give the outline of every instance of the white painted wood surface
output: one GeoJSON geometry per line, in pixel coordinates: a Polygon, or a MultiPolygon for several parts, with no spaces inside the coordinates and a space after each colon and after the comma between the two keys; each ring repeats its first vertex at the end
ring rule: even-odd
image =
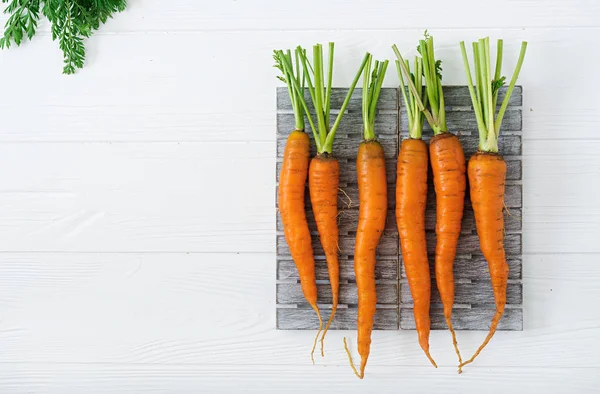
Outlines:
{"type": "MultiPolygon", "coordinates": [[[[89,40],[87,66],[75,76],[61,76],[61,55],[44,22],[34,42],[0,53],[0,103],[0,393],[65,393],[334,392],[480,393],[484,392],[596,393],[600,379],[600,211],[596,198],[600,189],[600,102],[594,88],[599,85],[597,39],[600,32],[600,3],[593,0],[426,1],[407,3],[385,0],[277,2],[273,1],[132,0],[130,7],[89,40]],[[426,27],[436,36],[438,56],[444,60],[445,83],[464,84],[458,41],[488,35],[505,38],[505,72],[513,71],[520,39],[531,43],[519,83],[524,86],[524,249],[523,266],[525,331],[498,333],[474,366],[458,377],[448,332],[432,332],[431,346],[440,368],[433,370],[422,355],[413,332],[376,332],[365,380],[359,382],[350,371],[340,343],[344,334],[355,341],[355,332],[330,332],[326,346],[327,356],[312,367],[308,355],[314,332],[276,332],[275,327],[275,85],[271,49],[336,40],[335,85],[347,85],[364,51],[391,58],[392,42],[408,52],[426,27]]],[[[461,331],[459,341],[464,354],[472,353],[485,334],[461,331]]],[[[395,86],[398,78],[390,71],[384,86],[395,86]]]]}

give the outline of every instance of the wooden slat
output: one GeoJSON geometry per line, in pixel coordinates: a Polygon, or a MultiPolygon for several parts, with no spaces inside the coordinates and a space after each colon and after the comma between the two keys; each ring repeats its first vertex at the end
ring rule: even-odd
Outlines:
{"type": "MultiPolygon", "coordinates": [[[[355,233],[357,229],[359,209],[348,209],[344,208],[338,212],[338,227],[340,235],[346,235],[350,233],[355,233]]],[[[389,210],[387,216],[385,231],[390,232],[396,231],[395,210],[389,210]]],[[[316,232],[317,228],[314,218],[314,214],[311,208],[307,208],[306,211],[307,220],[311,231],[316,232]]],[[[276,227],[277,231],[283,232],[283,226],[280,214],[278,210],[277,215],[277,225],[276,227]]]]}
{"type": "MultiPolygon", "coordinates": [[[[390,259],[387,257],[378,259],[375,270],[375,278],[378,280],[398,280],[398,259],[390,259]]],[[[277,280],[298,280],[299,276],[295,264],[290,258],[278,260],[277,280]]],[[[355,275],[353,259],[340,259],[340,270],[339,275],[340,281],[355,281],[355,275]]],[[[319,260],[315,262],[316,280],[329,280],[327,265],[324,260],[319,260]]]]}
{"type": "MultiPolygon", "coordinates": [[[[462,111],[448,111],[446,115],[448,130],[454,133],[469,133],[472,135],[477,135],[477,123],[474,111],[470,110],[462,111]]],[[[522,109],[511,108],[506,110],[501,129],[501,133],[515,133],[522,131],[522,109]]],[[[404,133],[408,133],[408,125],[407,116],[404,106],[401,111],[400,124],[400,130],[404,133]]],[[[432,129],[426,121],[423,130],[423,134],[432,134],[432,129]]]]}
{"type": "MultiPolygon", "coordinates": [[[[304,306],[309,306],[305,300],[299,283],[278,283],[276,291],[277,304],[294,304],[304,306]]],[[[386,283],[377,285],[377,304],[384,304],[397,305],[399,298],[397,284],[386,283]]],[[[356,284],[340,284],[339,295],[339,303],[356,305],[358,300],[356,284]]],[[[330,285],[326,284],[317,284],[318,298],[318,303],[323,304],[329,304],[332,302],[331,289],[330,285]]]]}
{"type": "MultiPolygon", "coordinates": [[[[519,208],[515,208],[505,212],[504,216],[505,218],[504,225],[505,231],[511,232],[520,231],[522,227],[522,223],[521,219],[522,215],[522,210],[519,208]]],[[[469,208],[464,211],[461,227],[461,232],[465,234],[474,233],[476,230],[474,214],[473,210],[469,208]]],[[[425,225],[426,230],[435,231],[436,216],[436,212],[432,210],[426,210],[425,225]]]]}
{"type": "MultiPolygon", "coordinates": [[[[395,110],[398,108],[397,89],[389,88],[382,88],[377,106],[379,111],[388,110],[395,110]]],[[[287,87],[277,87],[277,108],[278,112],[286,111],[291,112],[292,108],[287,87]]],[[[333,88],[331,96],[331,108],[335,110],[339,110],[348,93],[348,88],[333,88]]],[[[362,104],[362,88],[356,87],[352,95],[348,106],[348,110],[358,110],[359,114],[362,104]]],[[[305,100],[310,111],[313,112],[314,108],[307,89],[305,89],[305,100]]]]}
{"type": "MultiPolygon", "coordinates": [[[[377,254],[380,256],[398,256],[398,237],[396,232],[388,233],[384,232],[377,249],[377,254]]],[[[339,236],[339,248],[342,255],[353,255],[355,246],[355,238],[354,234],[349,236],[339,236]]],[[[289,248],[285,240],[284,236],[277,236],[277,254],[280,255],[289,256],[290,254],[289,248]]],[[[318,239],[318,235],[312,235],[313,242],[312,243],[315,256],[316,255],[323,255],[324,253],[321,245],[318,239]]]]}
{"type": "MultiPolygon", "coordinates": [[[[362,137],[358,134],[345,134],[341,128],[335,138],[333,146],[333,155],[339,159],[341,158],[348,159],[355,159],[357,155],[358,147],[362,137]]],[[[392,160],[396,158],[398,153],[398,141],[397,137],[384,135],[378,137],[378,141],[383,145],[386,160],[392,160]]],[[[277,157],[282,159],[287,137],[281,136],[277,141],[277,157]]],[[[315,144],[311,141],[311,157],[316,156],[316,149],[315,144]]],[[[472,150],[474,152],[476,148],[472,150]]]]}
{"type": "MultiPolygon", "coordinates": [[[[340,185],[340,190],[338,194],[338,209],[345,209],[352,208],[356,209],[360,206],[359,202],[358,193],[358,186],[355,184],[351,184],[347,185],[340,185]]],[[[395,184],[388,184],[388,208],[393,209],[395,208],[395,184]]],[[[305,201],[306,209],[310,209],[310,203],[308,187],[305,193],[305,201]]],[[[278,185],[276,188],[276,193],[278,193],[278,185]]]]}
{"type": "MultiPolygon", "coordinates": [[[[494,313],[494,309],[476,308],[453,308],[452,322],[454,330],[478,330],[485,331],[489,330],[490,323],[494,313]]],[[[503,331],[518,331],[523,330],[523,310],[519,308],[511,308],[506,309],[498,325],[498,330],[503,331]]],[[[443,309],[439,308],[433,308],[430,310],[431,330],[446,330],[447,326],[443,314],[443,309]]],[[[415,330],[414,316],[412,308],[401,308],[400,313],[400,330],[415,330]]]]}
{"type": "MultiPolygon", "coordinates": [[[[276,313],[277,329],[284,330],[313,330],[319,327],[319,322],[315,312],[311,309],[305,308],[278,308],[276,313]]],[[[373,330],[398,330],[399,325],[398,318],[398,310],[387,308],[383,309],[379,308],[375,312],[373,330]]],[[[329,330],[355,330],[357,327],[357,308],[348,308],[346,309],[338,309],[329,330]]],[[[329,320],[330,310],[326,309],[320,309],[324,321],[329,320]]]]}
{"type": "MultiPolygon", "coordinates": [[[[345,208],[339,212],[338,223],[340,234],[346,234],[355,232],[358,224],[358,209],[347,209],[345,208]]],[[[509,232],[521,231],[522,225],[522,210],[519,208],[513,208],[509,211],[505,211],[505,230],[509,232]]],[[[467,234],[476,232],[474,214],[472,209],[466,209],[464,213],[461,228],[461,232],[467,234]]],[[[427,209],[425,219],[425,226],[426,230],[435,231],[436,214],[435,210],[427,209]]],[[[389,209],[385,229],[393,232],[396,228],[395,211],[389,209]]],[[[314,215],[311,208],[307,208],[306,213],[310,231],[317,231],[316,223],[314,221],[314,215]]],[[[278,211],[276,231],[283,231],[283,225],[278,211]]]]}
{"type": "MultiPolygon", "coordinates": [[[[338,159],[340,166],[340,176],[339,180],[341,185],[356,184],[357,182],[356,162],[355,158],[351,159],[343,158],[345,159],[338,159]]],[[[388,184],[395,184],[397,167],[397,160],[386,160],[386,175],[388,184]]],[[[276,178],[278,182],[281,170],[282,162],[278,161],[276,165],[276,178]]],[[[507,168],[507,178],[509,173],[507,168]]]]}
{"type": "MultiPolygon", "coordinates": [[[[489,277],[489,272],[488,263],[482,255],[457,255],[454,264],[454,278],[458,279],[481,280],[489,277]]],[[[506,260],[509,267],[509,279],[522,279],[522,259],[519,257],[510,257],[506,260]]],[[[430,273],[432,277],[435,277],[434,266],[434,255],[429,256],[430,268],[430,273]]],[[[402,278],[406,279],[405,268],[401,257],[400,256],[400,273],[402,278]]]]}
{"type": "MultiPolygon", "coordinates": [[[[471,234],[467,235],[463,234],[459,238],[457,249],[457,254],[479,254],[480,252],[479,240],[477,234],[471,234]]],[[[521,254],[521,234],[506,234],[504,241],[504,246],[507,256],[516,256],[521,254]]],[[[436,236],[434,232],[428,232],[426,235],[428,253],[433,254],[435,250],[436,240],[436,236]]]]}
{"type": "MultiPolygon", "coordinates": [[[[522,185],[505,185],[505,193],[504,202],[506,207],[511,208],[518,208],[522,207],[522,185]]],[[[432,184],[428,189],[428,194],[427,199],[428,209],[435,206],[435,190],[432,184]]],[[[467,189],[465,196],[465,209],[471,209],[471,203],[468,190],[468,184],[467,189]]]]}
{"type": "MultiPolygon", "coordinates": [[[[455,304],[488,305],[494,304],[494,299],[492,287],[490,281],[480,281],[469,283],[455,283],[455,304]]],[[[518,283],[508,283],[507,304],[522,304],[522,284],[518,283]]],[[[403,280],[400,284],[400,297],[401,307],[407,304],[412,304],[413,301],[408,283],[403,280]]],[[[441,304],[441,300],[439,294],[435,281],[432,281],[431,294],[431,304],[441,304]]]]}
{"type": "MultiPolygon", "coordinates": [[[[359,136],[363,131],[363,122],[361,113],[353,112],[348,112],[342,117],[334,143],[334,149],[335,149],[338,137],[343,137],[349,135],[355,135],[359,136]]],[[[398,117],[396,111],[377,114],[375,125],[375,129],[378,136],[396,136],[398,128],[398,117]]],[[[286,138],[295,127],[295,118],[293,113],[279,113],[277,116],[277,132],[279,137],[286,138]]],[[[310,126],[310,122],[305,117],[305,130],[312,136],[312,130],[310,126]]],[[[335,117],[333,113],[330,122],[330,127],[334,125],[335,117]]],[[[512,118],[512,113],[506,115],[512,118]]],[[[312,121],[317,121],[314,117],[312,121]]]]}

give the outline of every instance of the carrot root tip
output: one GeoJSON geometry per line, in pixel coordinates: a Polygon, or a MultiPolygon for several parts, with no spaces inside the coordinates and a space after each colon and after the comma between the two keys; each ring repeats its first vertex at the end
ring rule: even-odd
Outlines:
{"type": "Polygon", "coordinates": [[[355,366],[351,355],[347,345],[347,341],[345,337],[343,339],[344,347],[345,351],[346,351],[349,362],[352,369],[355,374],[359,379],[363,379],[364,377],[364,370],[361,370],[361,373],[359,373],[355,366]]]}

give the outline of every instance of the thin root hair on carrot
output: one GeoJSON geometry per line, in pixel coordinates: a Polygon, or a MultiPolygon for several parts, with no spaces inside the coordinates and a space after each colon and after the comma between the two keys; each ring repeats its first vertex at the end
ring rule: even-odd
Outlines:
{"type": "Polygon", "coordinates": [[[360,374],[355,366],[350,352],[348,348],[346,339],[344,336],[343,340],[344,344],[344,348],[346,352],[351,367],[356,376],[360,379],[364,379],[364,375],[360,374]]]}
{"type": "Polygon", "coordinates": [[[315,337],[313,346],[311,352],[311,360],[313,364],[315,364],[314,359],[314,353],[317,345],[318,339],[322,331],[323,325],[322,317],[318,308],[316,305],[312,305],[313,309],[316,311],[319,321],[319,328],[316,336],[315,337]]]}
{"type": "Polygon", "coordinates": [[[347,202],[342,199],[342,202],[347,205],[347,208],[351,208],[353,202],[349,195],[341,188],[339,188],[339,192],[340,191],[345,195],[348,200],[348,202],[347,202]]]}

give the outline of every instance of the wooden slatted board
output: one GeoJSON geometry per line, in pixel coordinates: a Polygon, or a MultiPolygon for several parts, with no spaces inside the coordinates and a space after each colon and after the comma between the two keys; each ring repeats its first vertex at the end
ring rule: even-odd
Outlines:
{"type": "MultiPolygon", "coordinates": [[[[378,306],[374,326],[375,330],[415,330],[411,295],[404,273],[394,212],[395,202],[396,159],[400,141],[408,136],[406,114],[401,104],[401,93],[398,89],[384,88],[379,99],[375,130],[379,140],[384,148],[387,160],[389,208],[386,227],[379,246],[376,270],[378,306]]],[[[353,255],[358,213],[358,195],[355,162],[358,146],[362,137],[361,89],[356,89],[340,125],[334,145],[334,154],[340,161],[340,188],[344,191],[339,193],[340,261],[340,303],[331,329],[356,329],[357,307],[357,296],[353,264],[353,255]]],[[[521,235],[522,191],[522,88],[518,85],[513,92],[503,122],[499,148],[507,163],[507,178],[505,203],[508,209],[505,218],[505,247],[510,270],[506,310],[498,328],[502,330],[523,330],[522,293],[522,239],[521,235]]],[[[471,204],[467,197],[454,272],[456,284],[453,323],[456,330],[488,330],[494,310],[494,303],[487,264],[480,251],[471,204]]],[[[304,300],[298,279],[298,275],[283,234],[281,219],[277,211],[276,243],[277,255],[277,277],[276,294],[277,328],[283,330],[318,329],[318,321],[314,312],[304,300]]],[[[467,86],[449,86],[444,88],[449,129],[459,135],[467,159],[477,150],[478,133],[467,86]]],[[[313,246],[315,253],[319,304],[324,320],[328,319],[331,308],[331,296],[325,259],[319,242],[307,192],[307,214],[313,237],[313,246]]],[[[277,178],[280,171],[283,152],[289,132],[294,129],[294,119],[287,88],[277,88],[277,178]]],[[[430,264],[433,268],[435,241],[435,194],[430,179],[426,225],[430,264]]],[[[432,292],[431,329],[447,329],[432,268],[432,292]]],[[[332,91],[332,108],[337,115],[348,89],[337,88],[332,91]]],[[[427,124],[424,131],[424,138],[427,142],[433,134],[427,124]]],[[[312,143],[312,155],[317,150],[312,143]]],[[[504,97],[502,89],[498,102],[504,97]]]]}

